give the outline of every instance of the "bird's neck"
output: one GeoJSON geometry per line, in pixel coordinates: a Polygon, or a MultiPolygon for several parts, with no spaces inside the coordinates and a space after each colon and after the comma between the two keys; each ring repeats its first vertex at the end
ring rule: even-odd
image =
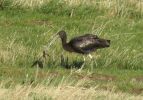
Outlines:
{"type": "Polygon", "coordinates": [[[64,50],[71,52],[73,52],[73,50],[69,45],[67,42],[67,37],[62,37],[64,38],[61,38],[63,49],[64,47],[64,50]]]}
{"type": "Polygon", "coordinates": [[[61,37],[62,42],[62,46],[65,47],[67,44],[67,37],[63,37],[62,39],[61,37]]]}

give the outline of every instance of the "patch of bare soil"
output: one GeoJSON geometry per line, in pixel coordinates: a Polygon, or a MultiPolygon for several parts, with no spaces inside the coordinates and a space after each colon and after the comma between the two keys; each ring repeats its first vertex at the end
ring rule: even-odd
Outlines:
{"type": "Polygon", "coordinates": [[[131,93],[139,95],[139,94],[143,93],[143,88],[133,88],[131,92],[131,93]]]}
{"type": "Polygon", "coordinates": [[[46,77],[50,77],[53,78],[61,76],[61,74],[57,72],[50,72],[46,73],[42,71],[39,71],[38,73],[38,77],[42,79],[46,77]]]}
{"type": "Polygon", "coordinates": [[[143,82],[143,76],[137,76],[131,79],[133,81],[139,82],[143,82]]]}
{"type": "Polygon", "coordinates": [[[0,26],[7,27],[12,25],[14,23],[12,21],[8,20],[4,20],[0,22],[0,26]]]}
{"type": "Polygon", "coordinates": [[[45,25],[52,26],[52,22],[48,20],[29,20],[25,21],[25,23],[33,25],[45,25]]]}
{"type": "Polygon", "coordinates": [[[93,74],[84,76],[84,75],[77,74],[77,77],[81,79],[84,78],[88,78],[90,80],[94,80],[94,81],[98,80],[103,81],[112,81],[116,80],[116,77],[114,76],[109,75],[97,74],[93,74]]]}
{"type": "Polygon", "coordinates": [[[116,80],[116,77],[115,76],[107,75],[100,74],[97,74],[89,76],[90,79],[95,80],[110,81],[116,80]]]}
{"type": "MultiPolygon", "coordinates": [[[[135,82],[140,83],[141,82],[142,84],[143,80],[143,76],[136,76],[135,78],[134,76],[131,80],[131,82],[135,82]]],[[[133,88],[131,91],[131,93],[139,95],[139,94],[143,93],[143,88],[133,88]]]]}

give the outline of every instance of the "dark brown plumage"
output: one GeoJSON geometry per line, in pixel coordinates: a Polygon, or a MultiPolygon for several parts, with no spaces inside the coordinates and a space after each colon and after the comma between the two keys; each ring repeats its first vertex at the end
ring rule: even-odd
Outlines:
{"type": "Polygon", "coordinates": [[[58,33],[61,39],[63,48],[67,51],[72,52],[74,52],[82,54],[88,54],[97,50],[97,49],[106,48],[104,47],[109,47],[110,45],[110,40],[108,40],[100,38],[96,35],[90,34],[86,34],[82,36],[76,37],[72,39],[68,42],[67,41],[67,36],[65,31],[62,31],[58,32],[58,33]]]}
{"type": "MultiPolygon", "coordinates": [[[[62,31],[58,32],[58,33],[61,39],[63,48],[64,48],[64,50],[71,52],[73,52],[81,54],[88,54],[91,59],[92,59],[92,55],[91,57],[90,53],[96,51],[97,49],[106,48],[104,47],[109,47],[110,45],[110,40],[103,39],[98,37],[97,35],[89,34],[84,34],[86,35],[76,37],[72,39],[68,42],[67,41],[67,36],[65,31],[62,31]]],[[[83,55],[84,59],[84,62],[81,67],[78,71],[79,72],[81,71],[85,64],[85,57],[83,55]]]]}

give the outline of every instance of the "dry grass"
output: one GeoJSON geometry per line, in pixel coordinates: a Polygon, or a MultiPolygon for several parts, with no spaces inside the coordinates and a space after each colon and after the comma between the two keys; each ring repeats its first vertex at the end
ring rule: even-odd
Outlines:
{"type": "MultiPolygon", "coordinates": [[[[24,81],[23,85],[17,83],[17,84],[12,81],[14,86],[7,87],[7,82],[0,82],[0,100],[30,100],[40,99],[69,100],[93,100],[97,99],[101,100],[105,99],[110,100],[141,100],[143,96],[137,96],[125,93],[120,92],[116,93],[113,88],[113,83],[115,83],[117,87],[130,92],[134,84],[129,82],[127,77],[133,76],[134,73],[127,73],[123,71],[121,74],[114,70],[110,70],[109,67],[120,67],[132,69],[136,68],[142,68],[143,54],[141,51],[142,49],[141,45],[136,44],[141,42],[141,31],[142,21],[136,21],[128,17],[130,20],[126,20],[126,16],[132,15],[129,17],[136,16],[140,12],[142,12],[143,3],[138,0],[74,0],[58,0],[52,4],[51,2],[45,10],[49,10],[50,12],[45,14],[41,13],[32,13],[26,12],[22,13],[22,10],[18,11],[15,9],[2,12],[1,15],[5,15],[0,20],[6,19],[10,19],[16,23],[11,24],[11,22],[7,21],[2,21],[1,26],[1,30],[0,51],[0,65],[4,66],[5,70],[0,73],[0,78],[6,80],[5,76],[11,77],[20,81],[24,81]],[[70,36],[75,36],[79,34],[83,31],[91,31],[97,33],[99,36],[111,39],[112,37],[112,46],[108,49],[102,51],[96,52],[101,54],[96,58],[97,63],[90,64],[90,61],[87,61],[86,69],[93,66],[101,68],[101,69],[107,67],[109,70],[104,71],[113,74],[117,74],[117,76],[122,77],[116,82],[110,82],[110,90],[101,90],[94,84],[89,88],[83,88],[83,84],[90,81],[82,79],[74,85],[72,84],[71,80],[66,80],[66,83],[59,79],[61,82],[57,87],[52,84],[43,83],[40,81],[36,86],[25,82],[24,75],[33,74],[32,72],[34,68],[29,70],[24,71],[22,70],[18,71],[14,70],[13,66],[25,67],[29,68],[38,53],[43,51],[39,49],[43,46],[40,46],[44,44],[48,41],[52,40],[48,38],[50,36],[49,32],[54,33],[54,30],[58,30],[64,23],[66,28],[70,34],[68,35],[70,40],[70,36]],[[91,12],[96,14],[96,10],[89,9],[88,13],[84,15],[85,9],[86,7],[97,8],[98,11],[102,10],[106,11],[105,16],[101,16],[92,15],[91,12]],[[73,11],[72,9],[80,11],[79,12],[75,12],[75,16],[81,16],[81,20],[74,18],[69,19],[67,11],[73,11]],[[104,21],[107,17],[112,16],[119,16],[124,18],[116,21],[108,19],[108,23],[104,21]],[[67,9],[64,7],[56,11],[58,7],[58,3],[65,4],[69,6],[69,10],[65,11],[61,13],[62,10],[67,9]],[[48,19],[52,22],[53,28],[43,25],[43,22],[48,23],[42,20],[48,19]],[[27,24],[22,24],[25,23],[23,19],[29,20],[33,19],[27,24]],[[48,16],[52,11],[55,15],[51,18],[48,16]],[[66,13],[66,14],[62,16],[56,15],[56,13],[62,14],[66,13]],[[100,16],[103,21],[102,20],[99,24],[98,20],[100,16]],[[82,21],[84,21],[86,17],[85,25],[82,21]],[[57,6],[56,8],[52,8],[53,6],[57,6]],[[36,21],[32,21],[35,17],[36,21]],[[14,76],[19,76],[18,79],[14,76]],[[5,68],[5,67],[10,66],[12,67],[5,68]],[[83,14],[85,17],[82,18],[83,14]],[[79,8],[74,6],[79,6],[79,8]],[[93,22],[95,22],[93,26],[93,22]],[[126,29],[124,28],[126,25],[126,29]],[[90,25],[92,28],[91,30],[90,25]]],[[[61,48],[60,42],[56,41],[57,44],[51,45],[53,41],[46,43],[50,45],[48,51],[52,57],[48,61],[45,70],[51,67],[55,68],[59,67],[58,71],[65,73],[64,70],[60,69],[61,66],[59,66],[60,62],[61,48]]],[[[46,5],[50,0],[13,0],[12,6],[17,7],[29,8],[42,7],[42,5],[46,5]]],[[[77,61],[81,59],[76,58],[76,55],[67,54],[72,62],[75,58],[77,61]]],[[[40,78],[45,77],[45,74],[39,74],[40,78]]],[[[136,87],[140,89],[141,85],[138,87],[139,84],[137,83],[136,87]]],[[[30,77],[29,82],[35,78],[30,77]]],[[[102,77],[104,81],[109,82],[102,77]]],[[[98,75],[98,79],[100,78],[98,75]]]]}
{"type": "MultiPolygon", "coordinates": [[[[127,6],[132,6],[136,8],[138,10],[139,10],[143,9],[143,2],[140,0],[60,0],[56,2],[59,3],[65,3],[70,6],[86,5],[91,5],[95,6],[93,5],[97,6],[97,5],[101,8],[112,9],[116,9],[117,11],[118,6],[121,10],[124,6],[125,9],[127,6]]],[[[20,5],[24,7],[29,7],[31,8],[39,6],[37,7],[39,7],[46,3],[50,2],[52,0],[13,0],[13,5],[20,5]]]]}
{"type": "Polygon", "coordinates": [[[75,86],[71,86],[70,84],[62,82],[62,83],[57,86],[48,86],[40,84],[37,84],[37,85],[33,87],[32,85],[21,85],[17,84],[15,87],[5,88],[4,89],[5,82],[1,82],[0,87],[0,100],[36,100],[34,99],[39,100],[96,100],[94,99],[103,100],[141,100],[143,97],[141,96],[134,96],[129,94],[123,93],[114,93],[114,91],[102,90],[100,90],[95,87],[89,88],[84,88],[80,86],[86,81],[84,80],[80,80],[75,86]]]}
{"type": "Polygon", "coordinates": [[[19,44],[15,42],[15,41],[14,37],[12,40],[6,40],[0,41],[0,63],[6,63],[13,62],[13,65],[19,57],[25,57],[28,53],[30,48],[27,48],[20,43],[19,44]]]}
{"type": "Polygon", "coordinates": [[[48,0],[13,0],[13,1],[12,5],[15,6],[15,5],[19,5],[23,7],[28,7],[32,8],[39,7],[44,4],[44,3],[50,1],[48,0]]]}
{"type": "MultiPolygon", "coordinates": [[[[54,3],[53,7],[54,6],[59,4],[66,5],[67,5],[67,7],[75,8],[79,6],[81,6],[81,5],[86,7],[86,6],[94,8],[97,8],[102,11],[103,10],[105,11],[108,17],[117,16],[124,17],[124,18],[134,15],[134,16],[138,16],[142,15],[143,9],[143,2],[140,0],[58,0],[60,1],[56,0],[13,0],[12,2],[12,6],[14,7],[29,8],[34,10],[36,7],[36,9],[38,8],[42,8],[42,7],[50,2],[54,3]]],[[[72,9],[71,13],[75,13],[73,12],[77,9],[72,9]]]]}

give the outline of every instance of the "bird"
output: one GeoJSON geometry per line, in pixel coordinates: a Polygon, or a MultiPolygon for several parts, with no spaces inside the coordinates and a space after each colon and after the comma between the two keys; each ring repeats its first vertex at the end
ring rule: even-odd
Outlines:
{"type": "MultiPolygon", "coordinates": [[[[84,55],[87,55],[92,59],[91,53],[96,51],[98,49],[105,48],[110,46],[110,40],[100,38],[96,35],[92,34],[83,34],[85,35],[75,37],[68,42],[67,41],[67,33],[63,30],[62,30],[57,33],[59,36],[62,42],[62,45],[63,49],[69,52],[72,52],[84,55]]],[[[84,57],[84,61],[85,63],[85,59],[84,57]]],[[[82,66],[81,68],[83,68],[82,66]]]]}

